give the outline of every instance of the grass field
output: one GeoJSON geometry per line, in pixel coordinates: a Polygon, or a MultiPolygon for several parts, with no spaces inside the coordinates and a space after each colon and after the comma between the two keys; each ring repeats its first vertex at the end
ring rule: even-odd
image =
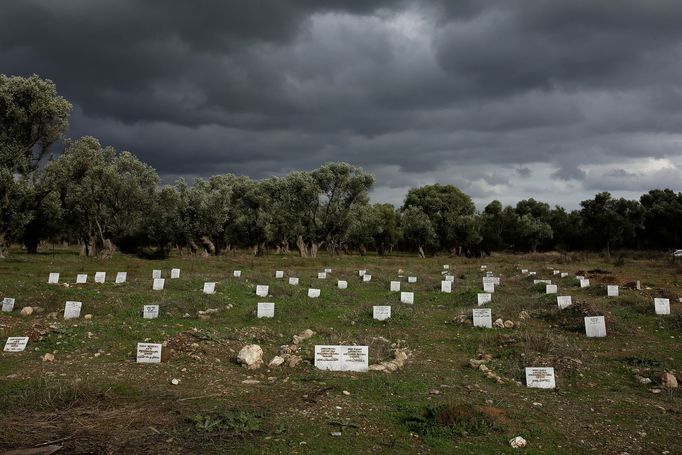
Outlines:
{"type": "Polygon", "coordinates": [[[0,263],[0,298],[16,297],[14,312],[0,314],[0,343],[10,336],[30,336],[25,352],[0,354],[0,451],[49,443],[63,446],[61,453],[229,453],[252,454],[410,453],[647,454],[682,453],[682,403],[679,391],[660,388],[660,376],[666,371],[682,375],[682,267],[670,264],[665,258],[627,259],[619,265],[596,256],[562,263],[559,255],[496,255],[487,259],[348,256],[304,259],[293,256],[186,258],[150,261],[119,255],[108,261],[80,258],[73,250],[30,256],[17,252],[0,263]],[[312,365],[315,344],[368,344],[371,364],[391,359],[393,346],[406,347],[411,353],[404,367],[396,372],[339,373],[316,370],[312,365]],[[300,344],[301,365],[247,370],[236,363],[236,353],[246,344],[260,344],[266,364],[292,336],[310,328],[317,334],[300,344]],[[471,327],[469,318],[481,288],[481,263],[502,279],[491,304],[493,319],[513,320],[515,328],[480,329],[471,327]],[[134,357],[137,342],[168,342],[171,358],[161,364],[137,364],[134,357]],[[524,371],[527,366],[554,366],[557,378],[556,390],[526,389],[524,371]],[[572,295],[574,306],[559,312],[555,295],[544,295],[544,285],[532,285],[533,278],[551,279],[559,285],[559,295],[572,295]],[[608,337],[586,338],[583,316],[605,315],[608,337]],[[468,364],[486,353],[493,357],[486,365],[502,378],[499,384],[468,364]],[[400,304],[398,293],[389,292],[389,281],[399,279],[403,290],[415,292],[415,305],[400,304]],[[65,300],[83,301],[82,318],[64,321],[62,314],[65,300]],[[442,265],[448,263],[455,278],[452,294],[439,293],[442,265]],[[258,301],[276,302],[274,319],[256,319],[258,301]],[[653,297],[670,297],[672,315],[654,315],[653,297]],[[382,322],[372,320],[372,305],[392,305],[392,319],[382,322]],[[140,316],[144,304],[160,304],[160,318],[147,321],[140,316]],[[163,269],[166,290],[152,291],[152,269],[163,269]],[[511,449],[509,439],[520,435],[528,441],[526,449],[511,449]],[[620,297],[607,298],[605,284],[621,284],[620,297]],[[270,284],[270,298],[256,297],[255,284],[270,284]],[[217,281],[215,295],[204,295],[201,291],[204,281],[217,281]],[[574,276],[580,271],[590,278],[591,286],[582,290],[574,276]],[[117,271],[128,271],[127,284],[112,284],[117,271]],[[61,272],[60,285],[47,285],[48,272],[61,272]],[[36,306],[40,309],[28,318],[18,315],[23,306],[36,306]],[[107,271],[106,284],[93,283],[95,271],[107,271]],[[308,286],[322,289],[320,299],[307,298],[308,286]],[[371,272],[372,282],[362,284],[357,269],[371,272]],[[75,285],[76,273],[88,273],[88,284],[75,285]],[[168,279],[173,266],[182,269],[180,280],[168,279]],[[325,281],[316,277],[325,267],[334,270],[325,281]],[[207,318],[198,318],[198,310],[219,309],[207,318]],[[348,280],[348,290],[336,289],[336,279],[348,280]],[[287,285],[288,276],[300,276],[300,286],[287,285]],[[649,386],[637,382],[635,374],[653,379],[649,386]],[[570,273],[566,279],[551,275],[554,268],[570,273]],[[521,267],[538,272],[536,278],[521,275],[521,267]],[[642,290],[623,287],[640,279],[642,290]],[[40,360],[48,352],[56,356],[52,363],[40,360]],[[284,270],[284,280],[274,279],[274,270],[284,270]],[[418,283],[407,284],[407,275],[418,276],[418,283]],[[234,269],[243,270],[241,279],[231,276],[234,269]]]}

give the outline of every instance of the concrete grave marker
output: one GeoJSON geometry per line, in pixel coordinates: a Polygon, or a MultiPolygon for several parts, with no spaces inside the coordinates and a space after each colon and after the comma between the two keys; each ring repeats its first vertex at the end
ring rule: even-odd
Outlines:
{"type": "Polygon", "coordinates": [[[115,279],[115,284],[122,284],[126,282],[127,280],[127,272],[118,272],[115,279]]]}
{"type": "MultiPolygon", "coordinates": [[[[171,271],[170,278],[173,279],[178,279],[180,278],[181,270],[178,268],[172,268],[171,271]]],[[[162,277],[160,276],[160,274],[158,278],[162,277]]]]}
{"type": "Polygon", "coordinates": [[[487,265],[481,265],[480,268],[481,272],[482,271],[487,269],[487,265]]]}
{"type": "Polygon", "coordinates": [[[311,298],[316,298],[320,297],[321,292],[320,289],[313,288],[309,288],[308,291],[308,297],[311,298]]]}
{"type": "Polygon", "coordinates": [[[106,277],[106,272],[97,272],[95,273],[94,282],[100,284],[105,283],[106,277]]]}
{"type": "MultiPolygon", "coordinates": [[[[162,274],[161,270],[158,269],[154,269],[152,274],[152,278],[155,279],[160,279],[162,274]]],[[[171,272],[171,276],[173,274],[172,270],[171,272]]]]}
{"type": "Polygon", "coordinates": [[[2,312],[12,312],[14,308],[15,303],[15,299],[13,298],[4,298],[2,302],[2,312]]]}
{"type": "Polygon", "coordinates": [[[536,276],[537,274],[537,272],[533,271],[529,271],[528,274],[530,276],[536,276]]]}
{"type": "Polygon", "coordinates": [[[373,319],[375,319],[381,321],[388,319],[391,317],[391,306],[373,306],[373,319]]]}
{"type": "Polygon", "coordinates": [[[282,271],[275,271],[275,278],[278,279],[282,279],[284,276],[284,272],[282,271]]]}
{"type": "Polygon", "coordinates": [[[606,333],[605,320],[604,316],[594,316],[590,317],[584,317],[586,336],[589,337],[606,337],[606,333]]]}
{"type": "Polygon", "coordinates": [[[214,282],[205,282],[203,288],[203,293],[206,294],[213,294],[215,293],[215,289],[216,283],[214,282]]]}
{"type": "Polygon", "coordinates": [[[233,273],[233,277],[238,278],[242,277],[241,276],[242,271],[240,270],[234,270],[233,273]]]}
{"type": "Polygon", "coordinates": [[[154,319],[158,318],[159,314],[159,305],[144,305],[143,308],[143,318],[146,319],[154,319]]]}
{"type": "Polygon", "coordinates": [[[288,282],[289,285],[298,285],[299,283],[299,278],[297,277],[289,277],[288,282]]]}
{"type": "Polygon", "coordinates": [[[315,367],[322,370],[337,371],[349,371],[364,372],[368,371],[368,346],[343,346],[315,345],[315,367]]]}
{"type": "Polygon", "coordinates": [[[347,289],[348,284],[347,281],[343,280],[339,280],[338,279],[337,284],[338,289],[347,289]]]}
{"type": "Polygon", "coordinates": [[[454,282],[455,278],[453,275],[445,275],[444,278],[445,281],[454,282]]]}
{"type": "Polygon", "coordinates": [[[325,268],[324,271],[326,273],[332,273],[332,269],[330,268],[325,268]]]}
{"type": "Polygon", "coordinates": [[[473,309],[473,326],[476,327],[488,328],[492,328],[492,316],[491,309],[487,308],[483,308],[481,309],[473,309]]]}
{"type": "Polygon", "coordinates": [[[267,285],[257,285],[256,288],[256,295],[261,297],[265,297],[268,295],[269,291],[269,286],[267,285]]]}
{"type": "Polygon", "coordinates": [[[558,288],[557,285],[553,284],[547,284],[546,287],[546,294],[555,294],[558,292],[558,288]]]}
{"type": "Polygon", "coordinates": [[[479,306],[483,305],[487,303],[491,303],[492,299],[492,294],[488,293],[478,293],[477,296],[477,303],[479,306]]]}
{"type": "Polygon", "coordinates": [[[557,296],[557,302],[559,309],[564,309],[572,305],[572,297],[570,296],[557,296]]]}
{"type": "Polygon", "coordinates": [[[540,284],[544,284],[548,285],[552,284],[551,280],[541,279],[535,279],[533,282],[534,285],[540,284]]]}
{"type": "Polygon", "coordinates": [[[72,301],[66,301],[65,306],[63,317],[65,319],[70,319],[79,318],[81,312],[82,302],[72,301]]]}
{"type": "Polygon", "coordinates": [[[589,279],[584,279],[580,280],[580,287],[582,288],[586,288],[590,286],[590,282],[589,279]]]}
{"type": "Polygon", "coordinates": [[[362,277],[363,276],[365,275],[367,271],[363,269],[359,270],[358,271],[358,276],[362,277]]]}
{"type": "Polygon", "coordinates": [[[560,275],[561,272],[558,270],[553,270],[553,275],[560,275]]]}
{"type": "Polygon", "coordinates": [[[48,282],[48,284],[58,284],[60,275],[59,273],[49,273],[48,282]]]}
{"type": "Polygon", "coordinates": [[[136,359],[137,363],[160,363],[161,361],[162,344],[148,343],[137,343],[137,357],[136,359]]]}
{"type": "Polygon", "coordinates": [[[654,300],[655,310],[655,314],[660,315],[669,315],[670,313],[670,303],[668,298],[655,298],[654,300]]]}
{"type": "Polygon", "coordinates": [[[443,265],[442,268],[443,266],[443,270],[449,270],[450,266],[448,265],[443,265]]]}
{"type": "Polygon", "coordinates": [[[560,274],[560,278],[564,278],[568,276],[568,273],[566,272],[561,272],[560,274]]]}
{"type": "Polygon", "coordinates": [[[576,275],[576,279],[579,281],[583,280],[586,278],[582,275],[576,275]]]}
{"type": "Polygon", "coordinates": [[[521,273],[524,274],[528,274],[529,270],[528,272],[528,269],[521,269],[521,273]]]}
{"type": "Polygon", "coordinates": [[[318,272],[317,277],[319,279],[326,279],[327,277],[327,273],[325,272],[318,272]]]}
{"type": "Polygon", "coordinates": [[[165,283],[165,279],[161,278],[157,278],[153,280],[153,290],[158,291],[164,290],[165,283]]]}
{"type": "Polygon", "coordinates": [[[407,282],[410,283],[417,283],[417,277],[415,276],[410,276],[407,278],[407,282]]]}
{"type": "Polygon", "coordinates": [[[610,297],[618,297],[619,295],[619,286],[615,285],[608,285],[607,288],[607,296],[610,297]]]}
{"type": "Polygon", "coordinates": [[[390,292],[400,292],[400,282],[398,281],[391,281],[390,284],[390,292]]]}
{"type": "Polygon", "coordinates": [[[412,292],[401,292],[400,297],[402,303],[410,304],[414,304],[414,293],[412,292]]]}
{"type": "Polygon", "coordinates": [[[500,284],[500,277],[494,277],[493,275],[492,280],[492,281],[495,286],[499,286],[500,284]]]}
{"type": "Polygon", "coordinates": [[[483,291],[487,293],[494,293],[495,291],[495,287],[494,283],[490,282],[486,282],[488,283],[484,283],[483,287],[483,291]]]}
{"type": "Polygon", "coordinates": [[[3,350],[5,352],[20,352],[24,351],[26,347],[30,337],[8,337],[3,350]]]}
{"type": "Polygon", "coordinates": [[[257,305],[257,318],[273,318],[275,310],[275,304],[271,302],[259,302],[257,305]]]}
{"type": "Polygon", "coordinates": [[[452,282],[450,281],[441,281],[441,292],[446,293],[451,293],[452,291],[452,282]]]}
{"type": "Polygon", "coordinates": [[[76,284],[83,284],[87,283],[87,274],[77,274],[76,280],[76,284]]]}
{"type": "Polygon", "coordinates": [[[363,282],[370,282],[372,278],[372,276],[368,274],[365,274],[361,277],[363,278],[363,282]]]}
{"type": "Polygon", "coordinates": [[[525,370],[527,387],[532,388],[552,389],[556,388],[554,369],[553,367],[527,367],[525,370]]]}

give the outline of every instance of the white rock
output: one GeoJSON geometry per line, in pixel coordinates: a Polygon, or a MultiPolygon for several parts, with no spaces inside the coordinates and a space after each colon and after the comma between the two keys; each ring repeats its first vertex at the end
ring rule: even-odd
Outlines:
{"type": "Polygon", "coordinates": [[[55,357],[52,353],[45,353],[42,357],[42,361],[45,362],[50,361],[48,362],[54,361],[55,357]]]}
{"type": "Polygon", "coordinates": [[[527,441],[523,438],[521,436],[517,436],[509,441],[510,444],[512,448],[523,448],[527,446],[527,441]]]}
{"type": "Polygon", "coordinates": [[[268,368],[272,368],[277,367],[281,365],[285,362],[285,359],[283,357],[279,356],[275,356],[270,362],[269,361],[268,368]]]}
{"type": "Polygon", "coordinates": [[[237,362],[241,364],[244,368],[251,369],[256,369],[261,367],[263,363],[262,357],[263,351],[259,345],[252,344],[244,346],[239,352],[237,358],[237,362]]]}
{"type": "Polygon", "coordinates": [[[180,382],[181,381],[175,378],[174,377],[171,381],[172,384],[174,385],[178,385],[180,382]]]}
{"type": "Polygon", "coordinates": [[[26,317],[31,315],[33,312],[33,308],[29,306],[25,307],[23,307],[20,313],[22,317],[23,316],[26,317]]]}

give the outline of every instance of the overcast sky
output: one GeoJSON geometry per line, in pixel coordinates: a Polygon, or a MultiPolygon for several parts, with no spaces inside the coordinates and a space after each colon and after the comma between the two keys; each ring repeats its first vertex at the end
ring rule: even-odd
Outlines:
{"type": "Polygon", "coordinates": [[[571,208],[602,190],[633,199],[652,188],[682,189],[682,1],[676,0],[473,0],[469,1],[289,0],[170,1],[164,0],[16,0],[0,5],[0,73],[15,75],[35,74],[54,80],[60,93],[74,104],[69,136],[94,135],[107,145],[130,151],[156,168],[165,181],[224,173],[246,174],[258,178],[299,169],[312,169],[328,161],[347,161],[376,174],[372,201],[400,204],[408,188],[437,182],[454,184],[473,197],[479,209],[495,198],[506,204],[530,197],[571,208]]]}

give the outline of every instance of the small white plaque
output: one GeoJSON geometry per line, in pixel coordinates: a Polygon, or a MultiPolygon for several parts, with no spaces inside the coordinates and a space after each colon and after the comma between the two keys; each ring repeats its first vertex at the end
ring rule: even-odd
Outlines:
{"type": "Polygon", "coordinates": [[[558,291],[558,289],[557,285],[553,284],[550,284],[546,285],[546,294],[556,294],[558,291]]]}
{"type": "Polygon", "coordinates": [[[521,269],[521,273],[524,274],[528,274],[529,270],[528,272],[528,269],[521,269]]]}
{"type": "Polygon", "coordinates": [[[161,361],[162,344],[146,343],[137,343],[137,363],[160,363],[161,361]]]}
{"type": "Polygon", "coordinates": [[[473,309],[473,326],[476,327],[488,328],[492,328],[492,316],[491,309],[487,308],[482,308],[480,309],[473,309]]]}
{"type": "Polygon", "coordinates": [[[59,273],[49,273],[48,282],[48,284],[58,284],[60,275],[59,273]]]}
{"type": "Polygon", "coordinates": [[[668,298],[655,298],[654,301],[655,309],[655,313],[658,315],[669,315],[670,313],[670,303],[668,298]]]}
{"type": "Polygon", "coordinates": [[[64,314],[63,315],[64,319],[70,319],[79,318],[81,310],[82,304],[81,302],[73,301],[67,301],[65,304],[64,314]]]}
{"type": "Polygon", "coordinates": [[[298,285],[299,283],[299,278],[297,277],[289,277],[288,282],[289,285],[298,285]]]}
{"type": "Polygon", "coordinates": [[[259,302],[257,305],[257,318],[274,318],[275,304],[271,302],[259,302]]]}
{"type": "Polygon", "coordinates": [[[390,318],[391,316],[391,306],[373,306],[373,319],[374,319],[382,321],[390,318]]]}
{"type": "Polygon", "coordinates": [[[576,275],[576,279],[579,281],[583,280],[586,278],[582,275],[576,275]]]}
{"type": "Polygon", "coordinates": [[[455,278],[453,275],[445,275],[444,278],[445,281],[454,282],[455,278]]]}
{"type": "Polygon", "coordinates": [[[492,294],[488,293],[478,293],[477,296],[477,304],[480,306],[489,303],[491,303],[492,299],[492,294]]]}
{"type": "Polygon", "coordinates": [[[390,292],[400,292],[400,282],[398,281],[391,281],[390,284],[390,292]]]}
{"type": "Polygon", "coordinates": [[[554,367],[527,367],[525,370],[527,387],[531,388],[554,389],[556,386],[555,382],[554,367]]]}
{"type": "Polygon", "coordinates": [[[14,308],[15,303],[15,299],[13,298],[4,298],[2,302],[2,312],[12,312],[14,308]]]}
{"type": "Polygon", "coordinates": [[[492,277],[493,283],[495,286],[499,286],[500,284],[500,277],[492,277]]]}
{"type": "Polygon", "coordinates": [[[95,274],[94,281],[95,283],[99,283],[100,284],[105,283],[106,277],[106,272],[96,272],[95,274]]]}
{"type": "Polygon", "coordinates": [[[87,274],[77,274],[76,280],[76,284],[83,284],[87,283],[87,274]]]}
{"type": "Polygon", "coordinates": [[[234,270],[233,273],[233,277],[237,278],[241,277],[241,275],[242,271],[240,270],[234,270]]]}
{"type": "Polygon", "coordinates": [[[311,298],[316,298],[320,297],[320,289],[313,288],[309,288],[308,291],[308,297],[311,298]]]}
{"type": "Polygon", "coordinates": [[[3,350],[5,352],[20,352],[24,351],[26,347],[30,337],[8,337],[3,350]]]}
{"type": "Polygon", "coordinates": [[[551,280],[539,279],[535,279],[533,282],[534,285],[540,284],[544,284],[548,285],[552,284],[551,280]]]}
{"type": "Polygon", "coordinates": [[[448,281],[441,281],[441,292],[444,293],[451,293],[452,291],[452,282],[448,281]]]}
{"type": "MultiPolygon", "coordinates": [[[[179,279],[180,277],[181,270],[178,268],[172,268],[171,271],[170,278],[173,279],[179,279]]],[[[157,277],[160,278],[160,277],[161,276],[157,277]]]]}
{"type": "Polygon", "coordinates": [[[364,274],[363,276],[362,274],[363,282],[370,282],[372,278],[372,276],[368,274],[364,274]]]}
{"type": "Polygon", "coordinates": [[[564,309],[572,305],[572,297],[570,296],[557,296],[557,302],[559,309],[564,309]]]}
{"type": "Polygon", "coordinates": [[[278,279],[282,279],[284,276],[284,272],[282,271],[275,271],[275,278],[278,279]]]}
{"type": "MultiPolygon", "coordinates": [[[[162,273],[160,269],[154,269],[152,273],[152,278],[155,279],[160,279],[162,273]]],[[[172,275],[172,270],[171,273],[172,275]]]]}
{"type": "Polygon", "coordinates": [[[203,293],[206,294],[213,294],[215,293],[215,289],[216,283],[214,282],[205,282],[203,288],[203,293]]]}
{"type": "Polygon", "coordinates": [[[402,303],[410,304],[414,304],[414,293],[412,292],[401,292],[400,298],[402,303]]]}
{"type": "Polygon", "coordinates": [[[257,285],[256,288],[256,295],[260,297],[265,297],[268,295],[269,291],[269,286],[267,285],[257,285]]]}
{"type": "Polygon", "coordinates": [[[337,371],[349,371],[364,372],[368,371],[368,346],[339,346],[315,345],[315,367],[322,370],[337,371]]]}
{"type": "Polygon", "coordinates": [[[495,291],[495,285],[492,283],[484,283],[483,287],[483,291],[487,293],[494,293],[495,291]]]}
{"type": "Polygon", "coordinates": [[[591,317],[584,317],[585,324],[586,336],[589,337],[606,337],[606,333],[605,320],[604,316],[595,316],[591,317]]]}
{"type": "Polygon", "coordinates": [[[127,280],[127,272],[118,272],[115,279],[115,284],[122,284],[126,282],[127,280]]]}
{"type": "Polygon", "coordinates": [[[553,270],[553,275],[560,275],[561,272],[558,270],[553,270]]]}
{"type": "Polygon", "coordinates": [[[537,272],[533,271],[529,271],[528,274],[530,276],[536,276],[537,274],[537,272]]]}
{"type": "Polygon", "coordinates": [[[607,296],[610,297],[618,297],[619,295],[619,286],[615,285],[608,285],[607,288],[607,296]]]}
{"type": "Polygon", "coordinates": [[[568,273],[566,272],[561,272],[560,277],[563,278],[567,277],[568,275],[568,273]]]}
{"type": "Polygon", "coordinates": [[[443,265],[442,268],[443,266],[443,270],[449,270],[450,266],[448,265],[443,265]]]}
{"type": "Polygon", "coordinates": [[[161,278],[157,278],[153,280],[153,290],[158,291],[164,290],[165,283],[165,279],[161,278]]]}
{"type": "Polygon", "coordinates": [[[318,272],[317,277],[319,279],[326,279],[327,277],[327,272],[318,272]]]}
{"type": "Polygon", "coordinates": [[[342,280],[338,280],[337,283],[338,290],[339,289],[347,289],[348,284],[347,281],[342,280]]]}
{"type": "Polygon", "coordinates": [[[324,271],[326,273],[332,273],[332,269],[330,268],[325,268],[324,271]]]}
{"type": "Polygon", "coordinates": [[[480,267],[480,271],[481,269],[482,271],[487,269],[487,265],[481,265],[480,267]]]}
{"type": "Polygon", "coordinates": [[[582,288],[586,288],[590,286],[590,282],[589,279],[584,279],[580,280],[580,287],[582,288]]]}
{"type": "Polygon", "coordinates": [[[416,283],[417,281],[417,277],[415,276],[409,276],[407,280],[408,283],[416,283]]]}
{"type": "Polygon", "coordinates": [[[143,318],[146,319],[154,319],[158,318],[159,314],[159,305],[144,305],[143,310],[143,318]]]}
{"type": "Polygon", "coordinates": [[[362,270],[358,270],[358,276],[362,277],[363,276],[365,275],[367,271],[364,269],[360,269],[362,270]]]}

